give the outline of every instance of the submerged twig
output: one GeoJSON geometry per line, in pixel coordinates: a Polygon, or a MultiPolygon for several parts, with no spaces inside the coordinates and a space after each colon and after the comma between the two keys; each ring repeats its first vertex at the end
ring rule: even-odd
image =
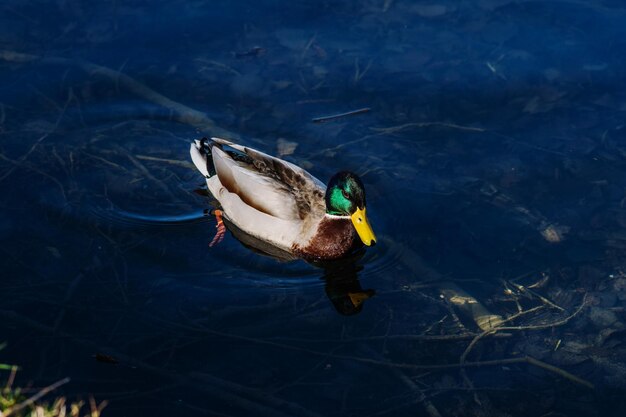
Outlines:
{"type": "Polygon", "coordinates": [[[63,306],[57,315],[53,327],[56,333],[59,327],[65,316],[67,310],[67,306],[73,295],[77,287],[84,278],[84,273],[81,271],[72,281],[67,288],[65,296],[62,302],[63,306]]]}
{"type": "Polygon", "coordinates": [[[470,352],[479,340],[487,336],[494,335],[501,329],[501,325],[507,322],[509,322],[518,318],[521,316],[529,314],[543,308],[543,304],[542,306],[538,306],[525,311],[521,311],[505,319],[500,323],[494,327],[487,329],[481,333],[475,336],[470,343],[463,353],[460,358],[460,363],[464,363],[466,358],[470,352]]]}
{"type": "Polygon", "coordinates": [[[485,132],[486,130],[482,128],[458,125],[459,124],[440,122],[420,122],[418,123],[408,123],[396,126],[389,127],[383,128],[371,128],[371,130],[378,132],[382,134],[391,134],[410,128],[421,128],[426,127],[437,126],[461,130],[471,131],[478,132],[485,132]]]}
{"type": "Polygon", "coordinates": [[[155,157],[146,155],[135,155],[136,158],[140,160],[144,160],[157,162],[161,162],[186,168],[193,168],[194,166],[192,163],[184,161],[172,159],[155,157]]]}
{"type": "Polygon", "coordinates": [[[140,172],[144,177],[150,179],[153,183],[173,200],[175,200],[175,196],[166,184],[158,179],[146,168],[144,164],[139,161],[136,157],[129,152],[123,148],[119,146],[113,147],[121,154],[125,155],[129,160],[140,172]]]}
{"type": "Polygon", "coordinates": [[[321,123],[346,117],[365,113],[370,112],[371,109],[366,107],[367,108],[362,108],[355,110],[333,115],[314,118],[313,117],[312,122],[317,123],[321,123]]]}
{"type": "MultiPolygon", "coordinates": [[[[327,343],[331,342],[342,343],[358,343],[366,341],[387,340],[419,341],[426,342],[449,341],[456,341],[472,339],[481,333],[468,332],[468,333],[432,335],[426,334],[412,335],[414,334],[399,334],[372,336],[362,336],[337,339],[325,338],[316,338],[313,340],[299,338],[285,337],[279,337],[271,339],[286,342],[327,343]]],[[[493,335],[495,338],[506,338],[511,337],[511,333],[498,333],[493,335]]]]}
{"type": "Polygon", "coordinates": [[[509,283],[516,288],[520,293],[527,295],[530,297],[536,297],[545,304],[553,308],[561,311],[565,311],[565,309],[559,306],[550,300],[531,289],[522,285],[512,282],[509,283]]]}
{"type": "Polygon", "coordinates": [[[581,303],[574,312],[570,315],[560,320],[553,322],[542,324],[535,325],[517,326],[503,326],[496,329],[498,331],[530,330],[541,330],[560,326],[565,324],[578,315],[587,305],[587,294],[585,294],[581,303]]]}
{"type": "Polygon", "coordinates": [[[358,58],[359,57],[355,58],[355,68],[354,81],[353,79],[354,84],[356,84],[363,78],[370,68],[373,62],[374,61],[370,59],[367,65],[363,71],[361,71],[358,58]]]}
{"type": "MultiPolygon", "coordinates": [[[[227,72],[229,72],[237,76],[239,76],[242,74],[240,72],[229,66],[220,62],[206,59],[202,58],[197,58],[196,61],[213,66],[214,67],[221,69],[227,72]]],[[[202,72],[206,69],[205,68],[201,68],[198,72],[202,72]]]]}
{"type": "MultiPolygon", "coordinates": [[[[423,390],[414,382],[400,369],[392,368],[391,371],[408,387],[417,394],[417,398],[412,403],[423,403],[424,408],[427,413],[429,417],[442,417],[439,411],[436,407],[426,396],[423,390]]],[[[380,355],[372,349],[369,349],[370,353],[377,356],[380,355]]]]}
{"type": "Polygon", "coordinates": [[[26,160],[44,140],[57,130],[58,127],[65,114],[68,105],[71,99],[71,96],[69,96],[63,107],[59,109],[60,113],[51,129],[50,129],[35,141],[28,151],[16,160],[14,166],[10,168],[4,173],[0,177],[0,181],[2,181],[10,175],[19,167],[23,164],[26,160]]]}
{"type": "Polygon", "coordinates": [[[25,161],[21,162],[11,159],[0,153],[0,160],[10,163],[18,167],[27,169],[39,174],[51,180],[58,186],[65,201],[67,201],[67,196],[63,185],[58,179],[47,173],[29,164],[25,161]]]}
{"type": "Polygon", "coordinates": [[[595,388],[593,384],[586,380],[576,376],[562,369],[529,356],[525,358],[527,363],[541,368],[553,373],[555,373],[571,381],[587,387],[591,389],[595,388]]]}

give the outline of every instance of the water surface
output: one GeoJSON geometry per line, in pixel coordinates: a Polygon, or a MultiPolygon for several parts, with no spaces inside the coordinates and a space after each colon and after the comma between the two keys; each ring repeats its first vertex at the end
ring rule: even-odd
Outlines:
{"type": "Polygon", "coordinates": [[[468,1],[182,2],[25,2],[7,0],[0,7],[0,267],[0,342],[7,341],[0,363],[19,363],[18,382],[42,387],[68,375],[73,380],[59,393],[110,401],[103,415],[332,416],[433,415],[433,407],[443,415],[608,415],[624,409],[626,352],[624,348],[626,185],[624,156],[626,9],[619,1],[468,1]],[[191,140],[208,135],[224,136],[303,166],[323,181],[342,168],[360,173],[366,186],[370,219],[381,243],[345,262],[325,268],[300,261],[282,262],[249,250],[231,235],[210,249],[216,220],[206,214],[214,207],[187,155],[191,140]],[[502,318],[541,305],[539,310],[510,323],[516,326],[560,323],[547,329],[511,330],[508,337],[483,339],[468,353],[467,362],[490,361],[532,356],[595,385],[595,391],[562,375],[524,363],[445,369],[423,369],[424,365],[457,364],[479,328],[443,294],[450,282],[502,318]],[[312,119],[366,107],[370,112],[322,123],[312,119]],[[97,353],[115,357],[117,365],[96,360],[97,353]],[[435,339],[470,334],[464,341],[435,339]],[[365,294],[355,305],[348,294],[365,294]]]}

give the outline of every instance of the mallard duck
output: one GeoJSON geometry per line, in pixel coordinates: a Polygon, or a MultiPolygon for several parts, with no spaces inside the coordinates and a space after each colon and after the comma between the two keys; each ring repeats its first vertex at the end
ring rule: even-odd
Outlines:
{"type": "Polygon", "coordinates": [[[336,259],[344,256],[363,244],[369,246],[376,244],[376,238],[366,215],[366,199],[363,183],[356,174],[345,171],[335,174],[326,186],[305,170],[291,163],[250,148],[219,138],[203,138],[191,144],[190,152],[192,161],[205,178],[209,191],[219,201],[225,219],[247,234],[298,257],[309,259],[336,259]]]}

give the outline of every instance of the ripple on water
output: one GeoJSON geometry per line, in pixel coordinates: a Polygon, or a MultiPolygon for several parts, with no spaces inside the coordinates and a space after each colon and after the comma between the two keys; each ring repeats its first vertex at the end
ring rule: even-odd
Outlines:
{"type": "MultiPolygon", "coordinates": [[[[110,226],[122,229],[133,229],[137,230],[168,227],[178,227],[206,223],[206,213],[200,209],[196,210],[190,210],[188,205],[165,204],[159,205],[163,213],[147,213],[136,210],[128,210],[119,207],[109,201],[94,201],[82,210],[87,213],[81,213],[93,216],[95,221],[102,222],[110,226]]],[[[149,208],[153,209],[153,205],[149,208]]]]}
{"type": "Polygon", "coordinates": [[[114,207],[107,208],[97,206],[88,209],[97,221],[104,223],[109,227],[125,231],[135,231],[147,234],[162,232],[164,228],[172,231],[178,228],[180,232],[192,235],[205,234],[207,239],[199,240],[198,248],[189,254],[193,263],[206,263],[205,269],[199,266],[187,271],[181,271],[165,274],[181,281],[193,281],[202,286],[205,280],[211,280],[211,285],[219,285],[215,280],[220,280],[219,284],[232,288],[264,288],[277,290],[315,288],[323,286],[323,270],[315,267],[301,260],[283,261],[256,253],[245,247],[229,233],[227,239],[217,246],[209,248],[208,243],[212,238],[214,221],[206,216],[206,211],[194,211],[177,214],[146,214],[114,207]]]}
{"type": "Polygon", "coordinates": [[[393,239],[386,235],[378,235],[378,243],[375,248],[369,249],[361,261],[364,266],[361,276],[363,278],[370,278],[375,279],[376,277],[387,276],[400,264],[404,255],[402,249],[402,245],[398,245],[393,239]]]}

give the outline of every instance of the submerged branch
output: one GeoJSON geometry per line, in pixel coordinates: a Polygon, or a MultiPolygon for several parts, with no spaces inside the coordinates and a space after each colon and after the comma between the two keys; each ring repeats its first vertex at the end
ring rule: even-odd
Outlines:
{"type": "Polygon", "coordinates": [[[119,71],[83,60],[71,59],[60,57],[44,57],[30,54],[26,54],[8,50],[0,50],[0,59],[9,62],[26,64],[27,63],[40,62],[46,64],[66,66],[76,66],[93,75],[100,75],[110,79],[113,83],[118,83],[137,95],[145,99],[172,111],[175,120],[205,130],[209,130],[215,134],[235,139],[239,136],[224,129],[218,127],[213,120],[204,113],[183,104],[175,101],[161,94],[135,79],[119,71]]]}
{"type": "MultiPolygon", "coordinates": [[[[520,317],[543,309],[546,305],[540,305],[525,311],[521,311],[509,317],[493,328],[489,329],[478,335],[473,339],[462,354],[459,361],[459,365],[463,367],[467,366],[470,362],[466,362],[467,357],[478,341],[487,336],[492,336],[496,334],[500,331],[527,330],[539,330],[561,326],[565,324],[580,313],[586,305],[586,293],[581,303],[573,313],[563,319],[549,323],[538,325],[514,326],[503,326],[504,323],[510,322],[520,317]]],[[[548,364],[528,356],[524,359],[529,364],[540,367],[546,370],[557,374],[576,383],[580,384],[592,389],[594,388],[593,384],[566,371],[553,365],[548,364]]],[[[465,381],[472,389],[473,387],[466,375],[463,375],[465,381]]]]}

